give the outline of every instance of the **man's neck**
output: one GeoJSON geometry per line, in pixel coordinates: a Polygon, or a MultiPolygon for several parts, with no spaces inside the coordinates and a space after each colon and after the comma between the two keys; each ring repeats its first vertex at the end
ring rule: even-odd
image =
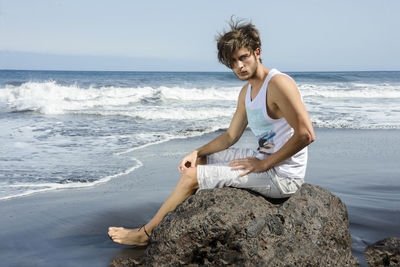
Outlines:
{"type": "Polygon", "coordinates": [[[251,78],[247,81],[251,84],[251,87],[258,91],[261,87],[265,80],[270,70],[265,67],[260,63],[258,66],[256,74],[251,78]]]}

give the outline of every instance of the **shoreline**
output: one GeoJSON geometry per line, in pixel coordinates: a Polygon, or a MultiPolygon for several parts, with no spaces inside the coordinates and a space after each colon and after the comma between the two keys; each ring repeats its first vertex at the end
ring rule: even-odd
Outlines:
{"type": "MultiPolygon", "coordinates": [[[[138,163],[123,172],[112,175],[107,176],[93,182],[74,184],[60,184],[54,183],[54,187],[36,191],[23,193],[18,195],[9,196],[2,198],[0,198],[0,202],[5,201],[16,198],[24,197],[36,194],[60,190],[71,190],[84,188],[88,188],[96,186],[100,184],[106,183],[121,176],[127,175],[130,173],[143,166],[141,161],[134,157],[130,158],[138,163]]],[[[137,147],[133,147],[123,151],[115,153],[115,155],[122,156],[133,152],[139,150],[144,149],[150,146],[162,144],[167,142],[181,139],[200,138],[205,135],[210,134],[217,134],[225,129],[220,128],[216,130],[211,130],[207,132],[204,132],[198,135],[186,136],[180,136],[169,138],[151,143],[144,144],[137,147]]],[[[41,185],[36,186],[40,187],[41,185]]]]}
{"type": "MultiPolygon", "coordinates": [[[[0,223],[2,229],[0,247],[2,251],[1,262],[6,266],[14,265],[23,266],[41,265],[82,266],[106,266],[116,257],[122,257],[127,253],[138,253],[142,248],[134,249],[115,244],[107,237],[107,226],[137,227],[149,220],[172,190],[179,179],[177,167],[182,157],[195,148],[209,141],[221,131],[217,131],[198,136],[181,139],[173,139],[160,144],[152,145],[127,153],[142,162],[143,166],[128,174],[97,185],[85,188],[54,190],[0,201],[0,211],[3,217],[0,223]]],[[[400,197],[396,193],[400,187],[400,183],[397,178],[400,172],[397,167],[396,149],[400,144],[399,130],[376,130],[326,129],[316,128],[317,141],[309,147],[309,163],[306,176],[306,182],[322,186],[341,198],[348,208],[353,245],[353,254],[363,262],[362,250],[367,245],[385,237],[398,235],[394,227],[400,224],[399,210],[395,207],[400,201],[400,197]],[[370,192],[376,192],[371,197],[370,192]]],[[[247,130],[236,146],[256,147],[255,137],[247,130]]]]}
{"type": "MultiPolygon", "coordinates": [[[[130,173],[143,166],[140,160],[134,157],[131,158],[136,161],[137,165],[131,167],[123,172],[101,178],[100,179],[90,183],[70,184],[59,184],[53,183],[57,186],[54,188],[48,188],[32,192],[23,193],[19,195],[9,196],[2,198],[0,198],[0,202],[22,197],[25,197],[38,194],[43,193],[54,191],[65,190],[73,190],[85,188],[89,188],[97,186],[104,183],[107,183],[114,179],[118,179],[119,177],[127,175],[130,173]]],[[[220,133],[226,129],[219,129],[210,131],[202,133],[198,135],[188,136],[181,136],[169,138],[151,143],[145,144],[137,147],[133,147],[123,151],[114,154],[120,156],[132,153],[132,152],[144,149],[148,147],[182,139],[201,138],[208,135],[216,135],[220,133]]],[[[314,126],[315,131],[400,131],[400,129],[394,128],[373,128],[365,129],[343,128],[323,128],[314,126]]],[[[252,135],[249,128],[246,128],[245,133],[249,131],[251,136],[252,135]]]]}

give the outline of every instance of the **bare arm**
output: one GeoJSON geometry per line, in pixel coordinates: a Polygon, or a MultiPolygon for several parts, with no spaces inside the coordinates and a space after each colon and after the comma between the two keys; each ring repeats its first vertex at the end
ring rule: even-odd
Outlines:
{"type": "Polygon", "coordinates": [[[223,133],[217,137],[207,144],[195,150],[185,157],[180,164],[178,168],[180,172],[181,171],[186,168],[195,166],[198,157],[203,157],[210,154],[223,150],[231,146],[237,142],[242,135],[247,125],[247,118],[245,106],[245,97],[247,89],[247,85],[242,88],[242,89],[239,95],[237,107],[228,129],[223,133]]]}
{"type": "Polygon", "coordinates": [[[272,83],[270,96],[274,106],[276,107],[276,113],[279,118],[284,117],[289,124],[294,129],[294,133],[290,139],[276,152],[264,160],[264,168],[268,169],[274,166],[292,156],[315,140],[314,131],[309,116],[303,103],[299,92],[293,80],[280,74],[272,83]]]}
{"type": "Polygon", "coordinates": [[[268,88],[268,102],[269,110],[275,118],[280,118],[284,117],[292,128],[294,129],[294,133],[290,139],[277,151],[262,161],[255,158],[250,158],[234,160],[231,165],[234,169],[245,169],[245,171],[240,175],[243,176],[251,172],[261,172],[267,170],[292,156],[315,140],[313,128],[309,116],[301,99],[300,94],[293,80],[283,75],[279,75],[271,79],[269,90],[268,88]]]}
{"type": "Polygon", "coordinates": [[[205,156],[225,149],[233,145],[239,140],[243,133],[247,125],[247,118],[245,106],[245,101],[244,103],[245,98],[246,88],[243,88],[239,95],[238,101],[237,108],[231,121],[229,128],[224,133],[217,137],[207,144],[195,150],[198,152],[198,156],[205,156]]]}

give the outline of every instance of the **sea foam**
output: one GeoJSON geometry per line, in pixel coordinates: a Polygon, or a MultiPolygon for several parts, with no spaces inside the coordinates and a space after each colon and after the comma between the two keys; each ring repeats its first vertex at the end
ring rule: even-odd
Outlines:
{"type": "Polygon", "coordinates": [[[350,83],[351,84],[343,83],[334,83],[330,84],[299,84],[299,89],[304,97],[312,97],[335,98],[400,98],[400,85],[374,84],[350,83]]]}
{"type": "MultiPolygon", "coordinates": [[[[19,86],[7,86],[4,88],[0,88],[0,104],[7,107],[9,111],[16,112],[33,111],[45,114],[81,113],[86,114],[135,116],[151,119],[153,115],[146,114],[146,111],[141,111],[136,114],[133,107],[140,106],[141,102],[150,99],[154,103],[173,101],[236,101],[239,88],[227,88],[217,89],[213,88],[205,89],[172,87],[160,87],[156,88],[148,87],[141,87],[137,88],[127,87],[119,87],[81,88],[75,85],[66,86],[58,84],[54,81],[48,81],[46,82],[30,82],[24,83],[19,86]],[[129,112],[126,112],[126,107],[128,107],[129,112]]],[[[186,119],[194,117],[190,113],[178,109],[180,114],[186,119]]],[[[221,110],[212,109],[213,114],[223,114],[221,110]]],[[[173,118],[169,115],[165,114],[166,118],[173,118]]],[[[206,115],[199,110],[201,116],[206,115]]],[[[160,112],[165,113],[165,109],[160,112]]]]}

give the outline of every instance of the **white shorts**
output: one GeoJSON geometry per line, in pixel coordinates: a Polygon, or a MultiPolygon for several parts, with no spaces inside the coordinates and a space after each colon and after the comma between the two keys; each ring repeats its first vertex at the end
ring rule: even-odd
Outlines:
{"type": "Polygon", "coordinates": [[[252,157],[256,157],[260,159],[265,158],[265,155],[259,153],[251,149],[241,148],[243,149],[231,148],[224,150],[207,156],[207,165],[197,165],[197,177],[200,190],[205,189],[228,187],[244,188],[249,189],[269,198],[284,198],[288,197],[296,192],[304,182],[305,179],[280,177],[273,168],[261,173],[250,173],[242,177],[238,176],[245,170],[232,170],[230,166],[228,166],[233,159],[252,157]]]}

